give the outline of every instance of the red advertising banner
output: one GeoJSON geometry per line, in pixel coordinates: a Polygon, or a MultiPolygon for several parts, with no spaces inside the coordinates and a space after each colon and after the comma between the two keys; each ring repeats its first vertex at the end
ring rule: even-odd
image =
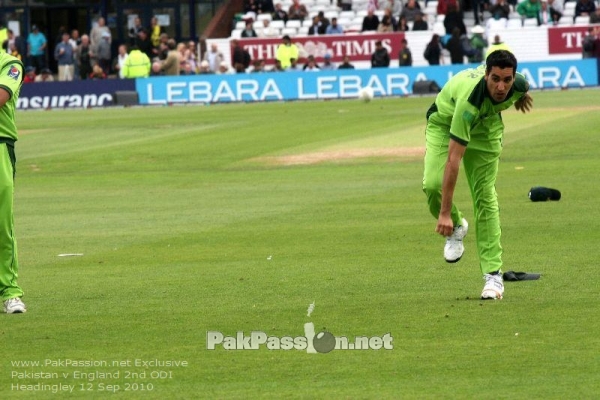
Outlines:
{"type": "Polygon", "coordinates": [[[559,54],[582,53],[582,42],[587,33],[589,26],[568,26],[566,27],[552,27],[548,29],[549,54],[559,54]]]}
{"type": "MultiPolygon", "coordinates": [[[[344,56],[348,55],[352,61],[369,61],[375,49],[375,43],[379,40],[388,51],[391,59],[397,59],[401,48],[401,40],[405,37],[403,32],[396,33],[366,34],[328,35],[298,37],[292,38],[292,42],[298,46],[300,62],[304,62],[307,56],[312,55],[320,62],[325,54],[330,54],[332,62],[339,62],[343,61],[344,56]]],[[[274,64],[277,47],[282,43],[282,39],[260,39],[251,38],[247,39],[238,39],[239,43],[249,52],[252,60],[265,60],[267,64],[274,64]]]]}

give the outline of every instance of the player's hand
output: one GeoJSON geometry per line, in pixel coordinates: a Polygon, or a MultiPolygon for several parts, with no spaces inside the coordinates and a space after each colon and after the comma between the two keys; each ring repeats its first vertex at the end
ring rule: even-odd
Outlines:
{"type": "Polygon", "coordinates": [[[520,99],[515,102],[515,107],[518,111],[522,111],[524,113],[530,112],[533,106],[533,98],[527,93],[525,93],[520,99]]]}
{"type": "Polygon", "coordinates": [[[437,225],[436,228],[436,232],[445,237],[452,235],[454,226],[453,227],[453,222],[450,216],[440,215],[438,219],[437,225]]]}

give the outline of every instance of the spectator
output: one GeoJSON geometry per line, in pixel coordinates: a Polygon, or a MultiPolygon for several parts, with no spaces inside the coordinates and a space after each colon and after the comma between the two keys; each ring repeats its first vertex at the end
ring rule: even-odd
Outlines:
{"type": "Polygon", "coordinates": [[[243,48],[237,40],[232,40],[231,44],[233,48],[232,61],[232,65],[236,72],[244,72],[250,66],[251,58],[249,52],[243,48]]]}
{"type": "Polygon", "coordinates": [[[151,58],[159,57],[157,58],[163,62],[166,58],[169,50],[168,49],[167,43],[169,39],[169,38],[168,34],[164,33],[162,34],[161,34],[159,46],[157,48],[153,48],[152,51],[153,56],[151,58]]]}
{"type": "Polygon", "coordinates": [[[485,49],[488,45],[487,40],[482,36],[485,31],[483,27],[479,25],[475,25],[471,30],[472,34],[470,41],[470,46],[473,51],[472,55],[467,58],[470,63],[481,63],[483,60],[483,56],[485,53],[485,49]]]}
{"type": "Polygon", "coordinates": [[[263,14],[268,13],[272,13],[274,10],[273,0],[256,0],[257,4],[259,12],[259,13],[263,14]]]}
{"type": "Polygon", "coordinates": [[[279,33],[277,29],[271,27],[270,24],[270,20],[264,18],[263,23],[263,27],[257,33],[259,37],[264,38],[274,38],[279,36],[279,33]]]}
{"type": "Polygon", "coordinates": [[[31,83],[35,82],[36,76],[35,71],[35,67],[29,66],[25,68],[25,74],[24,76],[23,83],[31,83]]]}
{"type": "Polygon", "coordinates": [[[210,70],[210,66],[208,62],[208,61],[203,60],[200,64],[198,72],[200,74],[213,74],[213,71],[210,70]]]}
{"type": "Polygon", "coordinates": [[[92,68],[92,72],[89,77],[92,80],[103,80],[107,78],[107,75],[103,68],[98,64],[96,62],[92,68]]]}
{"type": "Polygon", "coordinates": [[[369,8],[368,13],[363,19],[362,27],[361,31],[363,32],[368,31],[377,31],[379,24],[379,20],[378,16],[374,14],[374,10],[371,8],[369,8]]]}
{"type": "MultiPolygon", "coordinates": [[[[484,21],[483,12],[487,9],[488,5],[489,7],[488,0],[472,0],[472,5],[475,23],[477,25],[484,21]]],[[[457,9],[460,9],[460,6],[457,5],[457,9]]]]}
{"type": "Polygon", "coordinates": [[[293,0],[293,2],[288,11],[288,19],[293,20],[303,20],[308,16],[308,12],[306,7],[302,4],[301,5],[300,0],[293,0]]]}
{"type": "Polygon", "coordinates": [[[506,50],[512,52],[512,51],[509,46],[504,43],[501,39],[499,35],[495,35],[494,40],[494,41],[488,48],[485,56],[486,60],[488,56],[493,52],[497,50],[506,50]]]}
{"type": "Polygon", "coordinates": [[[79,67],[77,63],[75,58],[76,56],[76,52],[78,47],[81,43],[81,39],[79,35],[79,31],[77,29],[73,29],[71,32],[71,36],[69,40],[69,44],[70,43],[72,47],[74,60],[73,59],[74,71],[74,79],[79,79],[79,67]]]}
{"type": "Polygon", "coordinates": [[[415,16],[422,13],[419,5],[417,1],[415,0],[408,0],[406,4],[403,8],[401,14],[400,12],[400,16],[405,16],[407,20],[407,21],[411,22],[415,20],[415,16]]]}
{"type": "MultiPolygon", "coordinates": [[[[110,38],[110,32],[109,28],[105,24],[105,18],[100,17],[95,25],[92,29],[90,33],[90,41],[93,53],[98,55],[98,47],[103,40],[103,35],[108,34],[109,40],[110,38]]],[[[110,40],[107,42],[110,44],[110,40]]]]}
{"type": "Polygon", "coordinates": [[[137,40],[138,34],[143,28],[143,26],[140,18],[139,17],[135,17],[133,21],[133,26],[129,29],[128,34],[129,42],[130,46],[131,46],[135,45],[137,40]]]}
{"type": "MultiPolygon", "coordinates": [[[[197,50],[196,43],[193,41],[189,41],[187,44],[186,49],[184,55],[185,61],[189,64],[191,69],[195,72],[197,71],[199,63],[198,62],[197,50]]],[[[211,72],[215,72],[215,71],[211,69],[211,72]]]]}
{"type": "Polygon", "coordinates": [[[400,67],[407,66],[412,66],[412,55],[411,51],[408,46],[407,41],[404,37],[401,41],[402,46],[399,55],[399,65],[400,67]]]}
{"type": "Polygon", "coordinates": [[[344,29],[337,23],[337,18],[333,17],[331,21],[331,24],[327,26],[325,34],[332,35],[337,34],[339,35],[344,33],[344,29]]]}
{"type": "Polygon", "coordinates": [[[176,76],[180,74],[181,68],[181,54],[177,49],[177,45],[174,39],[169,39],[167,44],[169,51],[165,60],[162,64],[161,69],[166,76],[176,76]]]}
{"type": "Polygon", "coordinates": [[[217,71],[224,60],[224,56],[218,49],[218,45],[215,43],[211,43],[210,47],[210,51],[206,51],[204,55],[203,60],[208,62],[210,70],[214,72],[218,72],[217,71]]]}
{"type": "Polygon", "coordinates": [[[27,40],[28,48],[28,55],[30,59],[30,64],[35,67],[37,71],[42,71],[46,66],[46,54],[47,40],[44,34],[40,32],[37,25],[32,25],[32,30],[28,36],[27,40]]]}
{"type": "Polygon", "coordinates": [[[575,14],[574,18],[581,16],[590,16],[595,13],[596,9],[596,6],[594,1],[590,0],[577,0],[577,2],[575,8],[575,14]]]}
{"type": "Polygon", "coordinates": [[[23,57],[19,52],[14,42],[10,44],[7,53],[21,61],[23,60],[23,57]]]}
{"type": "Polygon", "coordinates": [[[331,54],[327,53],[324,56],[323,62],[321,66],[320,67],[321,70],[334,70],[337,68],[336,67],[331,61],[331,54]]]}
{"type": "MultiPolygon", "coordinates": [[[[196,72],[194,68],[193,69],[190,63],[186,61],[183,65],[181,72],[180,70],[180,75],[187,76],[196,75],[196,72]]],[[[213,71],[210,71],[210,68],[208,73],[213,73],[213,71]]]]}
{"type": "Polygon", "coordinates": [[[73,48],[69,41],[70,37],[69,33],[65,32],[62,35],[62,41],[56,45],[54,53],[54,57],[58,64],[58,81],[72,81],[74,78],[74,59],[73,48]]]}
{"type": "Polygon", "coordinates": [[[253,67],[251,71],[251,73],[260,73],[265,72],[264,67],[265,67],[265,63],[264,60],[255,60],[253,63],[253,67]]]}
{"type": "Polygon", "coordinates": [[[352,9],[352,1],[354,0],[338,0],[338,5],[341,9],[343,11],[351,11],[352,9]]]}
{"type": "Polygon", "coordinates": [[[151,62],[148,56],[138,48],[135,46],[133,46],[130,51],[128,56],[122,68],[122,76],[125,78],[142,78],[150,76],[151,62]]]}
{"type": "Polygon", "coordinates": [[[325,16],[323,11],[319,11],[317,15],[318,15],[320,23],[322,28],[322,32],[325,33],[327,28],[330,24],[330,22],[328,18],[326,17],[325,16]]]}
{"type": "Polygon", "coordinates": [[[163,71],[162,70],[162,62],[158,60],[155,60],[151,65],[151,69],[150,76],[160,76],[164,75],[163,71]]]}
{"type": "Polygon", "coordinates": [[[91,46],[89,36],[84,34],[81,38],[81,44],[77,48],[75,54],[75,61],[77,65],[78,69],[78,73],[81,80],[84,80],[88,78],[92,71],[92,67],[91,46]]]}
{"type": "Polygon", "coordinates": [[[291,38],[286,34],[282,39],[283,43],[278,46],[276,53],[276,59],[280,61],[281,67],[285,70],[289,68],[296,63],[299,55],[298,47],[292,43],[291,38]],[[294,62],[291,62],[293,58],[294,62]]]}
{"type": "Polygon", "coordinates": [[[384,15],[381,20],[377,30],[377,32],[382,33],[389,33],[394,31],[392,24],[391,17],[388,15],[384,15]]]}
{"type": "Polygon", "coordinates": [[[12,30],[8,28],[7,33],[7,39],[3,42],[2,46],[5,51],[11,53],[11,46],[14,45],[15,50],[23,57],[27,55],[27,42],[20,36],[16,36],[12,30]]]}
{"type": "Polygon", "coordinates": [[[302,69],[302,67],[298,66],[298,60],[295,58],[291,58],[289,62],[290,62],[290,66],[284,71],[292,72],[297,71],[301,71],[302,69]]]}
{"type": "Polygon", "coordinates": [[[407,31],[411,30],[410,29],[407,22],[406,16],[401,16],[399,19],[399,21],[397,31],[403,32],[407,31]]]}
{"type": "Polygon", "coordinates": [[[155,16],[151,18],[150,29],[149,27],[150,40],[153,47],[158,47],[161,40],[161,36],[164,32],[164,28],[160,26],[158,22],[158,18],[155,16]]]}
{"type": "Polygon", "coordinates": [[[338,67],[338,69],[355,69],[355,68],[350,62],[350,58],[347,54],[345,57],[344,55],[343,61],[338,67]]]}
{"type": "Polygon", "coordinates": [[[423,14],[419,14],[415,16],[415,20],[413,23],[413,31],[427,31],[428,29],[428,24],[423,18],[423,14]]]}
{"type": "Polygon", "coordinates": [[[444,24],[446,31],[446,35],[451,35],[455,27],[459,28],[461,35],[466,34],[466,27],[463,18],[462,14],[456,7],[449,3],[446,15],[444,19],[444,24]]]}
{"type": "Polygon", "coordinates": [[[590,24],[596,24],[600,23],[600,7],[598,7],[594,13],[590,16],[590,24]]]}
{"type": "Polygon", "coordinates": [[[275,62],[274,66],[271,70],[271,72],[283,72],[284,70],[281,66],[281,64],[279,60],[275,60],[275,62]]]}
{"type": "MultiPolygon", "coordinates": [[[[143,29],[138,32],[138,37],[136,43],[136,47],[141,51],[147,55],[149,59],[154,58],[155,52],[149,37],[147,29],[143,29]]],[[[156,51],[156,55],[158,55],[158,51],[156,51]]]]}
{"type": "Polygon", "coordinates": [[[285,22],[283,23],[287,23],[288,19],[288,14],[284,9],[283,11],[281,3],[277,3],[275,6],[275,10],[273,14],[272,15],[272,20],[281,20],[285,22]]]}
{"type": "Polygon", "coordinates": [[[403,7],[402,2],[401,0],[379,0],[378,2],[380,11],[381,10],[388,10],[390,11],[390,15],[395,16],[399,16],[401,12],[403,7]]]}
{"type": "Polygon", "coordinates": [[[490,12],[492,18],[496,20],[501,19],[501,18],[508,19],[511,11],[510,12],[510,7],[506,0],[496,0],[496,3],[489,8],[489,12],[490,12]]]}
{"type": "Polygon", "coordinates": [[[40,74],[35,78],[35,82],[53,82],[54,78],[50,69],[46,68],[45,68],[43,69],[42,69],[40,74]]]}
{"type": "Polygon", "coordinates": [[[594,55],[596,36],[595,31],[593,27],[589,27],[587,35],[583,38],[582,43],[582,59],[591,58],[595,58],[595,53],[594,55]]]}
{"type": "Polygon", "coordinates": [[[388,50],[384,47],[383,47],[382,43],[379,39],[375,44],[376,48],[371,57],[371,67],[374,68],[389,67],[390,61],[388,50]]]}
{"type": "Polygon", "coordinates": [[[310,36],[321,34],[325,33],[322,31],[320,21],[318,15],[315,15],[312,20],[312,24],[309,28],[307,34],[310,36]]]}
{"type": "Polygon", "coordinates": [[[390,10],[389,8],[384,10],[384,17],[387,16],[390,18],[392,27],[393,27],[393,32],[398,31],[398,20],[393,15],[391,9],[390,10]]]}
{"type": "Polygon", "coordinates": [[[429,65],[440,65],[442,58],[442,46],[440,40],[440,36],[437,34],[433,34],[431,41],[427,45],[423,54],[424,58],[428,61],[429,65]]]}
{"type": "MultiPolygon", "coordinates": [[[[112,58],[111,53],[110,37],[110,33],[104,32],[102,35],[102,39],[98,45],[97,50],[97,55],[96,53],[97,58],[96,62],[102,69],[107,76],[110,72],[110,67],[112,58]]],[[[91,73],[94,73],[93,68],[91,73]]]]}
{"type": "Polygon", "coordinates": [[[123,65],[124,65],[126,61],[128,56],[127,47],[124,43],[118,47],[118,52],[117,56],[113,62],[113,69],[117,74],[120,79],[124,78],[123,73],[123,65]]]}
{"type": "Polygon", "coordinates": [[[520,3],[519,3],[516,10],[522,19],[535,18],[538,20],[538,26],[540,23],[540,16],[541,8],[539,0],[524,0],[520,3]]]}
{"type": "Polygon", "coordinates": [[[253,21],[248,19],[245,23],[245,28],[241,33],[241,37],[244,38],[253,38],[258,37],[258,36],[253,28],[253,21]]]}
{"type": "Polygon", "coordinates": [[[306,71],[319,71],[320,69],[316,62],[316,61],[313,55],[309,55],[307,59],[307,63],[304,65],[303,70],[306,71]]]}
{"type": "Polygon", "coordinates": [[[559,20],[563,17],[564,10],[563,6],[561,2],[556,0],[547,0],[551,18],[554,25],[557,25],[559,20]]]}
{"type": "Polygon", "coordinates": [[[437,9],[437,14],[440,15],[445,15],[447,12],[448,5],[450,4],[456,8],[460,7],[459,6],[457,2],[457,0],[438,0],[437,9]]]}
{"type": "Polygon", "coordinates": [[[234,72],[225,61],[222,61],[220,64],[218,69],[216,73],[219,74],[233,74],[234,72]]]}
{"type": "Polygon", "coordinates": [[[456,27],[452,30],[452,34],[446,45],[446,49],[449,51],[450,55],[451,64],[464,64],[464,53],[461,38],[460,28],[456,27]]]}

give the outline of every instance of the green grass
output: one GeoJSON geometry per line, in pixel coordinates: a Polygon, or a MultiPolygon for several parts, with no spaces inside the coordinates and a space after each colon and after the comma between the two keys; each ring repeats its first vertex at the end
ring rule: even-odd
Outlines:
{"type": "MultiPolygon", "coordinates": [[[[448,266],[442,259],[443,240],[434,233],[435,221],[428,213],[421,187],[423,158],[415,156],[349,158],[306,165],[284,165],[264,160],[305,153],[423,147],[424,115],[433,98],[380,99],[366,105],[357,101],[307,102],[20,113],[15,213],[21,270],[20,283],[26,291],[27,315],[2,315],[1,337],[4,348],[0,386],[1,398],[102,398],[110,394],[99,391],[100,384],[119,385],[121,390],[110,398],[228,398],[384,399],[407,398],[594,398],[600,391],[600,340],[598,336],[597,234],[600,126],[596,90],[534,93],[535,109],[531,115],[505,112],[505,144],[497,185],[501,208],[505,269],[543,273],[541,281],[506,283],[505,300],[485,303],[477,299],[482,287],[473,234],[466,237],[466,252],[460,263],[448,266]],[[272,336],[302,336],[305,321],[339,336],[380,336],[391,332],[395,349],[308,354],[304,351],[233,351],[205,349],[207,330],[234,336],[238,332],[262,331],[272,336]],[[15,367],[12,361],[47,360],[186,360],[188,367],[15,367]],[[530,187],[537,185],[556,187],[564,193],[560,202],[531,203],[526,196],[530,187]],[[40,383],[76,385],[73,394],[11,390],[11,385],[40,383]],[[93,380],[94,391],[81,391],[90,381],[74,377],[74,372],[118,372],[120,377],[93,380]],[[12,372],[58,372],[59,379],[14,378],[12,372]],[[125,391],[127,383],[153,384],[152,391],[125,391]],[[153,370],[171,371],[168,379],[150,379],[153,370]],[[147,373],[147,378],[125,379],[125,373],[147,373]],[[312,301],[317,305],[310,319],[305,312],[312,301]],[[57,257],[62,253],[84,253],[78,257],[57,257]]],[[[465,180],[461,173],[455,199],[468,217],[471,204],[465,180]]]]}

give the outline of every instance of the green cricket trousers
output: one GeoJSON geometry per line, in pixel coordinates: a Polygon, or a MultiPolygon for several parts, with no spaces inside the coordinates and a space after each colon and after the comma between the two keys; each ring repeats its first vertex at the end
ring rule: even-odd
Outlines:
{"type": "Polygon", "coordinates": [[[0,296],[3,301],[11,298],[23,296],[23,292],[17,283],[18,274],[17,245],[14,233],[13,214],[13,204],[15,163],[14,142],[7,140],[0,140],[0,296]]]}
{"type": "MultiPolygon", "coordinates": [[[[498,169],[499,157],[502,149],[501,138],[490,140],[488,136],[473,134],[463,157],[463,165],[473,202],[476,234],[476,240],[481,272],[485,274],[499,270],[502,265],[502,249],[500,241],[501,233],[499,217],[499,209],[495,185],[498,169]]],[[[448,156],[449,136],[448,130],[428,122],[426,132],[426,150],[424,167],[423,190],[426,194],[430,212],[437,220],[441,208],[443,176],[448,156]]],[[[460,225],[463,215],[454,201],[451,210],[451,217],[455,226],[460,225]]]]}

